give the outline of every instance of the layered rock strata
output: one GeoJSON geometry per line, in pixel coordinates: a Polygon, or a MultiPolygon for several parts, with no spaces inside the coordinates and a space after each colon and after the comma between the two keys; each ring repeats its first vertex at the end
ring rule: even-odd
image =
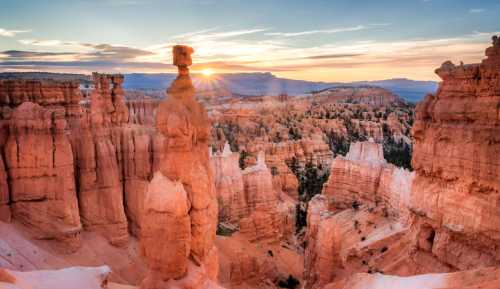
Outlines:
{"type": "Polygon", "coordinates": [[[29,102],[24,102],[13,111],[10,123],[9,135],[4,149],[10,184],[11,206],[14,218],[36,229],[37,236],[41,238],[56,239],[70,243],[72,247],[79,247],[79,233],[81,229],[79,212],[74,177],[74,160],[70,142],[65,132],[67,124],[64,118],[64,111],[46,109],[37,104],[29,102]]]}
{"type": "Polygon", "coordinates": [[[435,240],[431,250],[441,260],[460,270],[500,264],[500,214],[499,210],[500,194],[500,119],[499,115],[500,93],[500,41],[494,36],[493,45],[486,50],[486,58],[479,64],[454,66],[451,62],[445,62],[436,72],[442,80],[436,95],[429,95],[417,107],[415,124],[413,130],[415,145],[412,163],[416,173],[410,204],[411,209],[420,217],[421,221],[434,230],[435,240]]]}
{"type": "Polygon", "coordinates": [[[324,185],[322,194],[316,196],[309,202],[308,209],[306,239],[308,243],[305,252],[304,278],[306,279],[306,288],[319,288],[335,280],[339,280],[355,272],[379,272],[408,275],[431,272],[437,267],[442,268],[441,264],[431,263],[427,266],[416,265],[425,257],[414,255],[404,247],[411,245],[410,227],[407,207],[413,174],[407,171],[389,164],[384,160],[381,145],[371,141],[359,143],[353,143],[346,157],[339,156],[333,161],[328,182],[324,185]]]}
{"type": "Polygon", "coordinates": [[[241,218],[248,214],[248,207],[245,195],[245,189],[243,177],[243,172],[239,166],[239,154],[231,151],[228,143],[226,143],[222,152],[220,153],[212,154],[210,159],[215,179],[219,209],[219,218],[220,222],[238,224],[240,218],[241,218]]]}
{"type": "Polygon", "coordinates": [[[414,174],[406,170],[387,163],[383,155],[382,145],[374,142],[371,140],[367,142],[352,143],[349,151],[346,157],[338,156],[332,163],[330,176],[328,180],[324,185],[322,194],[329,198],[331,205],[337,209],[345,209],[355,207],[363,204],[374,205],[382,204],[387,209],[388,213],[406,216],[414,174]]]}
{"type": "Polygon", "coordinates": [[[128,100],[126,103],[129,113],[129,122],[135,124],[150,126],[154,126],[156,117],[156,110],[160,102],[159,100],[147,99],[139,99],[137,100],[128,100]]]}
{"type": "MultiPolygon", "coordinates": [[[[128,125],[128,112],[123,97],[123,75],[105,75],[95,73],[94,78],[94,89],[87,100],[82,96],[77,82],[10,80],[0,81],[0,91],[2,107],[0,118],[1,148],[4,152],[0,166],[0,217],[4,220],[9,220],[9,211],[13,210],[13,218],[21,221],[35,231],[38,238],[53,238],[61,240],[78,239],[78,234],[82,226],[88,230],[97,231],[106,236],[111,243],[119,246],[127,244],[128,232],[127,214],[134,234],[138,232],[139,214],[146,185],[152,177],[154,165],[161,156],[161,142],[157,141],[152,128],[128,125]]],[[[76,249],[78,242],[70,242],[72,249],[76,249]]]]}
{"type": "Polygon", "coordinates": [[[285,194],[274,189],[273,185],[271,172],[267,167],[264,160],[264,153],[260,153],[256,164],[243,170],[243,176],[245,195],[247,199],[247,211],[244,218],[240,219],[240,231],[253,241],[260,241],[264,240],[274,242],[281,240],[284,236],[285,239],[293,234],[295,225],[295,201],[285,194]]]}
{"type": "Polygon", "coordinates": [[[112,244],[121,246],[126,245],[128,236],[127,223],[123,203],[123,196],[122,173],[120,164],[121,152],[120,136],[122,127],[126,122],[128,117],[123,99],[123,91],[121,87],[123,76],[117,75],[105,75],[93,73],[95,87],[91,95],[90,108],[70,117],[69,122],[71,132],[70,134],[76,162],[76,182],[78,186],[79,205],[82,223],[85,229],[99,232],[105,235],[112,244]]]}
{"type": "MultiPolygon", "coordinates": [[[[499,120],[498,116],[500,67],[500,41],[494,36],[493,46],[486,50],[487,57],[481,64],[456,66],[446,61],[436,72],[443,80],[435,96],[431,94],[417,106],[416,121],[413,130],[415,142],[412,162],[415,172],[411,173],[389,167],[381,157],[381,149],[374,143],[353,144],[346,158],[336,158],[332,165],[332,172],[321,196],[316,196],[310,203],[308,214],[307,248],[305,254],[305,270],[306,288],[321,288],[334,280],[339,282],[323,288],[370,288],[375,283],[409,284],[430,277],[418,276],[406,279],[388,276],[355,275],[345,281],[340,281],[356,272],[380,273],[404,276],[419,274],[468,270],[500,265],[498,231],[499,171],[499,120]]],[[[489,288],[495,284],[496,269],[485,269],[484,273],[478,273],[459,272],[444,276],[459,276],[457,281],[476,275],[467,282],[472,289],[481,286],[489,288]],[[488,277],[484,281],[479,275],[488,277]]],[[[454,281],[437,285],[427,285],[431,288],[467,288],[454,281]]]]}
{"type": "Polygon", "coordinates": [[[215,173],[215,181],[219,206],[219,220],[224,223],[231,224],[239,228],[242,234],[246,235],[248,239],[254,242],[258,241],[275,242],[288,239],[293,235],[295,223],[295,211],[296,201],[280,190],[273,186],[273,177],[264,160],[264,152],[260,153],[256,164],[241,170],[238,163],[239,159],[239,154],[231,152],[227,143],[222,153],[213,155],[211,160],[215,173]]]}

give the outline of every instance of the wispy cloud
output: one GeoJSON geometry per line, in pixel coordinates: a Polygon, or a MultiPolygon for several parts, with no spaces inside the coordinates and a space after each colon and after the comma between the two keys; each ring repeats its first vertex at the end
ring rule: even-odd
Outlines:
{"type": "Polygon", "coordinates": [[[22,59],[35,58],[47,57],[62,56],[73,55],[76,53],[68,52],[63,52],[59,53],[55,52],[41,52],[27,51],[13,50],[10,50],[6,51],[0,52],[0,58],[5,57],[3,58],[17,59],[24,60],[22,59]]]}
{"type": "Polygon", "coordinates": [[[344,54],[329,54],[317,55],[313,55],[305,57],[302,57],[302,59],[311,59],[315,60],[326,59],[331,59],[346,58],[355,57],[363,55],[364,54],[359,53],[355,54],[351,53],[348,53],[344,54]]]}
{"type": "Polygon", "coordinates": [[[56,50],[57,52],[18,50],[11,50],[0,52],[0,60],[9,61],[9,62],[16,61],[22,62],[26,60],[32,61],[34,59],[41,62],[45,65],[51,61],[57,61],[59,66],[63,63],[74,61],[76,63],[93,62],[94,65],[97,62],[106,62],[116,64],[128,62],[140,62],[145,58],[156,55],[153,51],[120,45],[104,44],[81,43],[74,41],[48,40],[19,40],[20,43],[37,48],[40,46],[56,50]],[[74,51],[68,52],[66,49],[71,49],[74,51]]]}
{"type": "Polygon", "coordinates": [[[475,13],[475,14],[484,12],[485,10],[481,8],[471,8],[470,10],[469,8],[469,13],[475,13]]]}
{"type": "Polygon", "coordinates": [[[95,50],[82,55],[83,58],[94,58],[100,60],[128,60],[137,58],[145,56],[150,56],[154,54],[153,52],[136,48],[131,47],[114,45],[106,44],[96,44],[82,43],[81,46],[88,47],[95,50]]]}
{"type": "Polygon", "coordinates": [[[391,23],[372,23],[368,24],[368,26],[379,27],[383,27],[390,26],[393,24],[391,23]]]}
{"type": "MultiPolygon", "coordinates": [[[[275,72],[282,76],[303,79],[330,80],[369,79],[370,75],[378,78],[404,76],[422,79],[429,79],[433,77],[433,69],[452,56],[452,61],[476,62],[480,60],[493,32],[477,32],[452,38],[422,39],[414,39],[395,41],[362,40],[338,43],[330,41],[306,47],[295,45],[295,38],[266,35],[267,28],[256,28],[224,31],[219,28],[209,28],[172,37],[163,43],[154,44],[146,47],[134,47],[122,44],[94,43],[82,43],[74,41],[52,40],[26,40],[20,41],[31,49],[0,51],[0,69],[51,70],[89,72],[95,70],[106,72],[152,72],[173,71],[171,64],[171,47],[177,43],[185,43],[195,48],[193,71],[210,68],[218,72],[275,72]],[[40,51],[45,46],[48,51],[40,51]]],[[[391,24],[379,23],[378,26],[387,26],[391,24]]],[[[371,27],[376,24],[367,24],[362,27],[371,27]]]]}
{"type": "Polygon", "coordinates": [[[194,41],[222,39],[241,36],[246,35],[262,32],[269,30],[268,28],[258,28],[248,29],[229,31],[223,31],[215,32],[219,28],[210,28],[212,29],[207,29],[199,31],[187,33],[179,35],[173,36],[173,39],[186,39],[194,41]]]}
{"type": "Polygon", "coordinates": [[[62,42],[64,41],[56,40],[45,40],[27,39],[20,39],[19,41],[20,43],[25,45],[42,46],[58,46],[74,44],[75,43],[62,42]]]}
{"type": "Polygon", "coordinates": [[[357,31],[367,29],[367,27],[363,25],[356,25],[358,26],[348,27],[336,28],[328,29],[312,30],[296,32],[275,32],[265,33],[270,36],[292,37],[317,34],[332,34],[344,32],[357,31]]]}
{"type": "Polygon", "coordinates": [[[7,37],[13,37],[17,35],[17,34],[30,32],[32,30],[11,30],[0,28],[0,36],[7,37]]]}

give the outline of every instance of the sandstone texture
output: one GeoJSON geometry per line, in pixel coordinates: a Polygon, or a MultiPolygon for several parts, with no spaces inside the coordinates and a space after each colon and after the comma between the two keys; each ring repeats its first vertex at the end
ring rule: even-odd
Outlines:
{"type": "Polygon", "coordinates": [[[248,214],[249,210],[245,194],[245,189],[243,177],[243,172],[239,166],[239,154],[231,151],[228,143],[227,142],[221,154],[220,153],[212,154],[210,160],[214,174],[219,209],[219,213],[218,217],[221,222],[233,223],[237,224],[241,218],[248,214]]]}
{"type": "MultiPolygon", "coordinates": [[[[179,72],[163,101],[148,98],[125,100],[122,75],[93,74],[93,88],[82,91],[76,81],[0,80],[0,267],[0,288],[106,288],[109,279],[146,289],[219,289],[218,283],[234,289],[301,287],[308,289],[374,288],[498,288],[500,253],[500,158],[500,40],[496,36],[482,63],[469,65],[446,62],[435,71],[442,81],[436,94],[429,95],[416,108],[414,126],[412,107],[385,90],[373,87],[335,87],[305,97],[269,96],[244,98],[216,97],[217,91],[196,92],[189,71],[193,48],[175,45],[173,58],[179,72]],[[96,265],[109,264],[114,273],[107,268],[68,268],[77,265],[96,265]],[[310,180],[323,185],[321,194],[315,196],[310,180]],[[409,157],[413,149],[411,165],[399,156],[409,157]],[[408,171],[391,163],[413,168],[408,171]],[[44,271],[55,268],[67,268],[59,271],[44,271]]],[[[108,288],[130,288],[120,284],[109,284],[108,288]]]]}
{"type": "Polygon", "coordinates": [[[142,209],[140,242],[142,255],[148,266],[148,272],[140,287],[146,289],[179,288],[220,288],[216,284],[218,273],[218,254],[214,243],[217,224],[217,215],[218,211],[214,178],[210,164],[208,151],[209,121],[205,110],[194,98],[195,91],[190,78],[188,66],[191,65],[191,55],[193,49],[187,46],[173,46],[174,65],[178,66],[179,74],[167,91],[168,99],[160,103],[156,116],[156,130],[162,135],[163,149],[156,172],[148,185],[142,209]]]}
{"type": "Polygon", "coordinates": [[[187,260],[190,251],[191,231],[191,225],[189,215],[190,204],[185,190],[181,183],[175,183],[166,178],[158,171],[149,184],[144,202],[144,210],[142,219],[141,244],[141,250],[147,262],[150,269],[159,272],[161,278],[167,280],[171,278],[181,278],[186,274],[187,266],[187,260]],[[162,239],[162,243],[157,241],[162,239]]]}
{"type": "Polygon", "coordinates": [[[417,107],[416,120],[413,130],[415,148],[412,162],[416,172],[410,208],[435,230],[435,244],[432,249],[439,259],[461,270],[476,268],[480,266],[494,265],[500,263],[500,214],[499,210],[500,194],[500,122],[498,106],[500,102],[500,46],[497,39],[486,51],[486,59],[480,64],[454,66],[451,62],[445,62],[436,72],[443,80],[436,95],[430,95],[417,107]]]}
{"type": "Polygon", "coordinates": [[[19,289],[64,289],[68,288],[83,289],[93,289],[108,288],[107,286],[108,276],[111,270],[106,266],[100,267],[72,267],[59,270],[46,270],[26,272],[20,272],[0,269],[0,288],[19,289]]]}
{"type": "Polygon", "coordinates": [[[82,94],[76,81],[52,81],[0,80],[1,118],[1,136],[0,147],[4,153],[0,165],[0,217],[4,220],[9,220],[11,210],[14,219],[22,222],[34,231],[37,238],[60,240],[67,244],[70,251],[78,248],[79,232],[83,229],[99,232],[107,237],[112,244],[120,246],[126,245],[129,231],[127,219],[130,219],[130,231],[137,235],[142,199],[148,183],[153,174],[153,167],[161,156],[161,143],[155,136],[152,128],[128,124],[128,111],[123,98],[123,75],[105,75],[95,73],[93,77],[94,87],[90,94],[82,94]]]}
{"type": "Polygon", "coordinates": [[[383,156],[382,145],[372,141],[364,142],[352,143],[349,151],[346,157],[339,156],[333,162],[331,167],[329,180],[325,184],[323,188],[323,194],[330,199],[331,205],[338,209],[344,209],[356,207],[363,204],[377,205],[380,203],[384,205],[388,213],[404,216],[407,215],[408,207],[414,174],[406,170],[387,163],[383,156]]]}
{"type": "MultiPolygon", "coordinates": [[[[456,66],[446,61],[436,72],[443,80],[436,95],[430,95],[417,106],[413,136],[415,141],[412,164],[415,171],[411,172],[392,166],[384,160],[381,146],[373,142],[353,143],[348,154],[334,159],[329,180],[324,186],[322,194],[313,198],[308,209],[304,277],[308,288],[386,288],[391,286],[409,288],[495,288],[498,283],[498,268],[484,268],[499,265],[498,212],[499,189],[498,166],[498,105],[500,101],[498,90],[500,43],[495,36],[493,46],[486,50],[487,57],[481,64],[456,66]],[[407,278],[383,275],[379,273],[400,276],[412,276],[407,278]],[[448,273],[413,276],[428,273],[448,273]]],[[[397,124],[391,127],[397,132],[397,124]]]]}
{"type": "Polygon", "coordinates": [[[135,124],[150,126],[154,126],[156,117],[156,110],[160,102],[160,101],[152,99],[145,99],[136,99],[130,100],[126,102],[129,114],[129,122],[135,124]]]}
{"type": "Polygon", "coordinates": [[[295,221],[295,211],[296,201],[274,186],[272,175],[264,160],[264,153],[260,152],[256,164],[241,170],[238,163],[239,154],[231,152],[227,143],[222,153],[211,156],[211,162],[215,172],[215,181],[219,206],[219,218],[220,222],[238,227],[243,234],[251,241],[275,242],[290,239],[294,233],[295,221]]]}
{"type": "MultiPolygon", "coordinates": [[[[294,199],[299,199],[300,177],[309,167],[317,170],[322,174],[327,174],[334,157],[347,154],[351,142],[365,141],[371,138],[376,142],[384,144],[384,154],[389,152],[393,158],[403,154],[406,167],[410,167],[411,151],[410,129],[413,118],[413,107],[399,101],[384,101],[379,105],[375,105],[370,102],[347,102],[348,98],[340,97],[336,100],[327,93],[318,93],[313,96],[299,97],[269,96],[221,99],[217,102],[212,102],[207,105],[210,117],[213,122],[212,133],[212,146],[215,151],[222,152],[225,142],[229,143],[232,151],[240,153],[242,168],[255,164],[258,153],[264,150],[266,163],[273,175],[273,184],[277,190],[281,190],[294,199]]],[[[377,88],[346,88],[346,90],[363,91],[361,99],[376,98],[385,98],[390,92],[377,88]]],[[[331,95],[341,94],[342,89],[331,90],[331,95]]],[[[395,163],[393,159],[389,158],[389,162],[395,163]]]]}

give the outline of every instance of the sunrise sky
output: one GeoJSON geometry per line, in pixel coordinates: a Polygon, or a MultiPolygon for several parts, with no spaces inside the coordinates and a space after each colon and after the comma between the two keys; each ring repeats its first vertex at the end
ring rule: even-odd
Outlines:
{"type": "Polygon", "coordinates": [[[171,46],[175,44],[189,44],[195,48],[193,71],[199,71],[208,68],[217,73],[238,72],[270,72],[281,77],[319,81],[374,80],[401,77],[423,80],[436,80],[433,70],[446,60],[470,62],[480,62],[493,34],[500,34],[500,1],[424,0],[360,0],[352,1],[321,0],[315,1],[269,0],[75,0],[0,0],[0,71],[18,71],[35,70],[61,72],[174,72],[171,62],[171,46]]]}

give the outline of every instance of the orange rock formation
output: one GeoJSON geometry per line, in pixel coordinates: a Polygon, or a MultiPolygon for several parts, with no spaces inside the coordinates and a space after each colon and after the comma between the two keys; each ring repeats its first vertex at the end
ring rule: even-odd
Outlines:
{"type": "MultiPolygon", "coordinates": [[[[123,197],[140,200],[145,190],[145,185],[152,176],[152,168],[155,157],[160,157],[159,148],[154,142],[152,129],[127,126],[128,112],[123,99],[123,76],[94,74],[94,89],[89,100],[82,97],[77,82],[10,80],[0,81],[0,100],[2,107],[0,126],[0,146],[5,153],[5,158],[0,166],[0,216],[5,220],[9,220],[9,205],[15,219],[31,227],[39,238],[53,238],[66,241],[72,251],[78,248],[79,232],[82,226],[86,229],[100,232],[116,245],[127,245],[128,229],[123,197]],[[6,177],[10,181],[5,185],[6,177]]],[[[133,200],[127,206],[132,226],[138,222],[134,210],[141,202],[133,200]]]]}
{"type": "Polygon", "coordinates": [[[228,144],[226,144],[222,153],[213,155],[211,160],[216,176],[215,180],[220,210],[219,221],[239,227],[242,234],[246,235],[249,240],[254,241],[275,242],[288,239],[292,237],[295,225],[295,210],[296,202],[279,188],[274,187],[271,173],[264,160],[264,152],[260,153],[256,164],[241,170],[238,164],[239,154],[231,152],[228,144]]]}
{"type": "Polygon", "coordinates": [[[217,250],[214,245],[218,211],[214,181],[209,162],[208,148],[209,122],[206,112],[194,98],[195,91],[190,79],[188,67],[191,63],[192,48],[185,46],[173,46],[174,64],[179,67],[179,75],[167,91],[169,98],[159,105],[156,117],[156,127],[159,133],[163,135],[164,153],[159,164],[158,171],[148,186],[145,197],[141,229],[141,251],[149,267],[149,272],[141,287],[147,289],[176,288],[217,288],[214,282],[217,278],[218,267],[217,250]],[[167,242],[158,242],[159,238],[167,242]]]}
{"type": "Polygon", "coordinates": [[[486,58],[481,64],[456,66],[446,61],[436,72],[443,80],[436,95],[430,95],[417,107],[416,120],[413,130],[415,145],[412,163],[416,173],[410,173],[387,165],[381,154],[381,148],[373,143],[354,144],[346,158],[339,157],[334,160],[329,181],[324,186],[323,194],[314,198],[309,204],[307,240],[308,244],[305,254],[305,270],[306,288],[381,288],[389,285],[413,288],[494,288],[498,282],[498,269],[478,269],[489,266],[499,266],[499,231],[500,215],[498,208],[500,178],[499,173],[499,121],[497,108],[500,101],[500,43],[495,36],[493,46],[486,50],[486,58]],[[402,276],[460,271],[443,275],[427,275],[404,278],[390,276],[358,274],[353,273],[381,273],[402,276]]]}

